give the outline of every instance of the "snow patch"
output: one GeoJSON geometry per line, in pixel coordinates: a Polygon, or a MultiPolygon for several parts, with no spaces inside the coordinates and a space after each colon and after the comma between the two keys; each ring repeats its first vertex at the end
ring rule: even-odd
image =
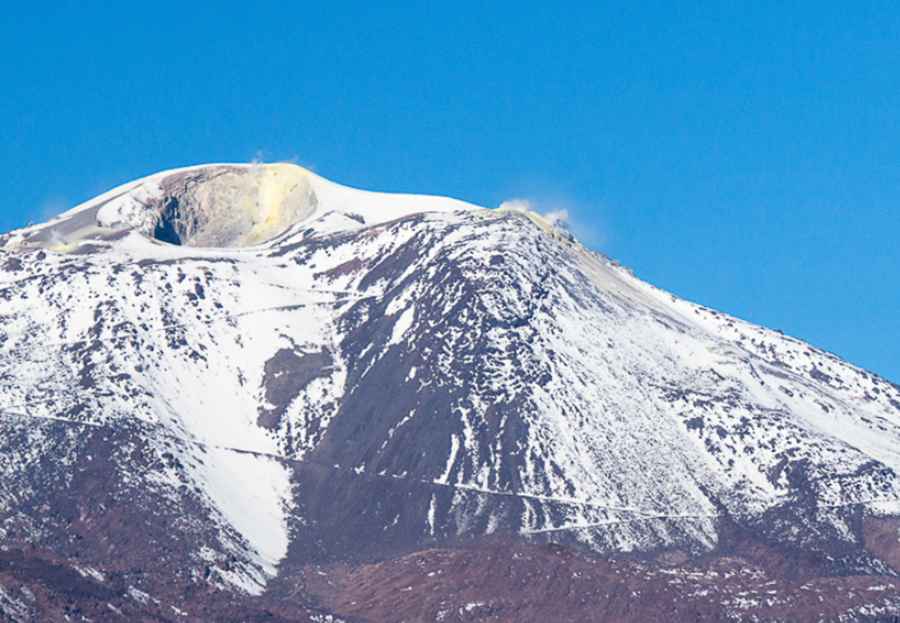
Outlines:
{"type": "Polygon", "coordinates": [[[410,304],[400,315],[395,322],[388,345],[392,345],[401,343],[402,339],[413,323],[415,310],[415,306],[410,304]]]}

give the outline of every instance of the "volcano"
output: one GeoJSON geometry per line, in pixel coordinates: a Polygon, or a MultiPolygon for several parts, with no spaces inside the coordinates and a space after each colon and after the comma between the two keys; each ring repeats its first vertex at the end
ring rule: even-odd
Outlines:
{"type": "Polygon", "coordinates": [[[444,197],[376,193],[347,188],[291,164],[218,164],[166,171],[121,186],[44,223],[0,235],[0,615],[11,621],[405,621],[888,620],[900,612],[900,387],[801,341],[682,299],[642,281],[614,260],[586,248],[566,230],[527,210],[487,209],[444,197]]]}

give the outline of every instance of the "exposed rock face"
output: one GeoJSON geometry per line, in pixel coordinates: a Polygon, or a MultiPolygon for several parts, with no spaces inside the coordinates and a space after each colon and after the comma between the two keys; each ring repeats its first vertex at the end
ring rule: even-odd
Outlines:
{"type": "MultiPolygon", "coordinates": [[[[17,621],[73,602],[164,619],[172,606],[198,619],[262,616],[301,621],[333,616],[359,620],[483,620],[545,620],[548,611],[527,594],[528,577],[545,567],[561,577],[571,570],[620,588],[596,591],[567,612],[568,620],[589,620],[598,609],[614,620],[632,620],[649,610],[623,608],[626,587],[660,594],[655,605],[686,616],[860,620],[894,613],[900,507],[900,391],[895,385],[798,341],[658,291],[531,213],[487,210],[443,198],[383,195],[342,188],[297,167],[217,165],[161,174],[121,187],[49,223],[0,237],[0,532],[7,551],[35,574],[0,576],[0,612],[17,621]],[[439,601],[414,613],[397,601],[398,581],[421,591],[445,593],[467,573],[447,571],[451,583],[409,578],[410,561],[445,556],[470,566],[519,565],[485,540],[531,557],[520,580],[481,578],[470,603],[494,587],[507,601],[471,606],[439,601]],[[672,576],[692,582],[697,595],[682,604],[672,576]],[[369,594],[337,591],[372,579],[369,594]],[[72,571],[93,584],[72,589],[72,571]],[[772,581],[777,607],[762,600],[772,581]],[[529,548],[550,541],[566,548],[529,548]]],[[[543,589],[546,600],[581,599],[578,580],[543,589]]]]}
{"type": "Polygon", "coordinates": [[[239,247],[257,244],[285,231],[288,227],[310,216],[316,209],[317,199],[304,172],[296,167],[283,165],[244,168],[226,167],[189,171],[166,178],[163,184],[164,193],[151,204],[160,213],[153,230],[153,237],[164,242],[188,246],[211,247],[239,247]]]}
{"type": "Polygon", "coordinates": [[[333,369],[333,357],[327,349],[317,352],[298,352],[290,348],[284,348],[277,351],[273,357],[266,362],[261,386],[265,395],[265,400],[272,406],[260,408],[259,426],[270,429],[277,429],[281,427],[283,415],[287,412],[291,405],[310,383],[319,378],[326,377],[333,369]]]}

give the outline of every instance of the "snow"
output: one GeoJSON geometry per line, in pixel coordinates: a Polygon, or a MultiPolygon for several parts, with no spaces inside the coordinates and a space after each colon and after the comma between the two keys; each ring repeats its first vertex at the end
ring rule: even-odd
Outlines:
{"type": "Polygon", "coordinates": [[[146,593],[130,585],[127,590],[128,595],[133,599],[138,602],[142,604],[146,604],[149,602],[150,596],[146,593]]]}
{"type": "Polygon", "coordinates": [[[437,502],[436,496],[433,493],[431,497],[427,518],[428,532],[429,536],[434,536],[435,534],[436,508],[437,502]]]}
{"type": "Polygon", "coordinates": [[[411,305],[402,312],[395,322],[388,345],[398,344],[402,342],[404,336],[412,325],[415,313],[415,305],[411,305]]]}
{"type": "Polygon", "coordinates": [[[460,446],[459,439],[456,435],[451,434],[450,439],[451,444],[450,447],[450,452],[447,463],[441,476],[436,479],[434,483],[441,484],[446,484],[456,461],[458,451],[460,446]]]}
{"type": "MultiPolygon", "coordinates": [[[[277,564],[286,554],[289,543],[287,520],[291,507],[289,502],[291,490],[290,471],[276,459],[226,449],[208,448],[206,455],[208,459],[199,470],[205,491],[240,535],[248,542],[257,555],[256,559],[267,575],[274,576],[277,570],[277,564]]],[[[244,588],[257,595],[265,584],[266,577],[256,577],[256,584],[250,583],[244,588]]]]}
{"type": "Polygon", "coordinates": [[[98,570],[88,566],[84,566],[74,565],[75,570],[84,577],[92,579],[98,582],[105,582],[105,576],[98,570]]]}
{"type": "MultiPolygon", "coordinates": [[[[597,549],[640,550],[686,538],[699,547],[715,546],[719,504],[735,517],[754,516],[790,499],[793,486],[785,472],[775,473],[784,460],[809,467],[824,510],[859,504],[877,514],[900,515],[900,487],[895,476],[879,476],[881,467],[900,470],[900,392],[881,379],[797,340],[680,299],[635,278],[629,271],[569,240],[542,218],[522,211],[489,211],[448,198],[364,192],[336,184],[294,165],[258,166],[260,223],[241,248],[182,247],[159,243],[142,234],[147,200],[157,197],[168,171],[123,185],[48,223],[13,232],[5,246],[26,262],[25,274],[0,271],[4,300],[0,367],[3,422],[29,423],[28,441],[14,458],[0,456],[0,476],[18,475],[42,459],[44,426],[95,427],[135,421],[153,432],[157,452],[176,452],[186,472],[160,468],[128,477],[171,494],[183,486],[201,491],[225,551],[250,561],[222,577],[241,590],[260,593],[287,553],[296,495],[287,461],[301,461],[317,447],[346,394],[351,361],[343,356],[353,310],[363,319],[383,308],[386,336],[360,346],[356,383],[400,345],[411,360],[403,378],[423,396],[433,392],[448,398],[440,411],[404,406],[378,432],[379,456],[402,458],[379,465],[347,458],[348,474],[405,479],[454,491],[420,506],[420,535],[463,533],[470,525],[491,532],[516,526],[524,536],[556,538],[565,534],[597,549]],[[29,236],[96,208],[101,225],[138,227],[98,254],[75,255],[61,247],[39,262],[29,236]],[[326,354],[333,363],[287,401],[278,422],[261,427],[260,411],[274,408],[265,390],[267,363],[284,350],[302,354],[326,354]],[[435,440],[424,458],[409,461],[397,450],[414,420],[416,432],[435,440]],[[305,183],[315,197],[283,234],[285,198],[305,183]],[[410,259],[393,274],[372,271],[397,256],[410,259]],[[492,504],[498,498],[521,503],[502,517],[492,504]],[[92,385],[81,385],[80,371],[93,365],[92,385]]],[[[27,490],[5,493],[0,505],[16,509],[35,493],[27,490]]],[[[848,541],[854,536],[836,513],[825,520],[848,541]]],[[[89,222],[71,237],[92,241],[99,229],[89,222]]]]}
{"type": "Polygon", "coordinates": [[[12,621],[25,621],[32,620],[32,608],[24,601],[1,584],[0,585],[0,615],[3,615],[5,619],[12,621]]]}

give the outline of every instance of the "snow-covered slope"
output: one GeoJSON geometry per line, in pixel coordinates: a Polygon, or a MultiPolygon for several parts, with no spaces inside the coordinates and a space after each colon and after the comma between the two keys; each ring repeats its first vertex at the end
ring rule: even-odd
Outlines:
{"type": "Polygon", "coordinates": [[[161,173],[117,188],[48,222],[4,235],[0,260],[0,534],[6,542],[23,541],[97,557],[121,556],[122,566],[146,550],[166,552],[146,565],[179,569],[187,581],[212,583],[258,593],[287,565],[497,535],[581,544],[597,552],[708,551],[721,546],[725,527],[738,525],[771,541],[823,553],[861,568],[878,564],[864,549],[861,520],[865,515],[900,515],[900,388],[800,341],[682,300],[647,284],[531,213],[484,209],[446,198],[372,193],[345,188],[292,165],[211,165],[161,173]],[[126,537],[137,521],[145,532],[143,550],[126,537]]]}

